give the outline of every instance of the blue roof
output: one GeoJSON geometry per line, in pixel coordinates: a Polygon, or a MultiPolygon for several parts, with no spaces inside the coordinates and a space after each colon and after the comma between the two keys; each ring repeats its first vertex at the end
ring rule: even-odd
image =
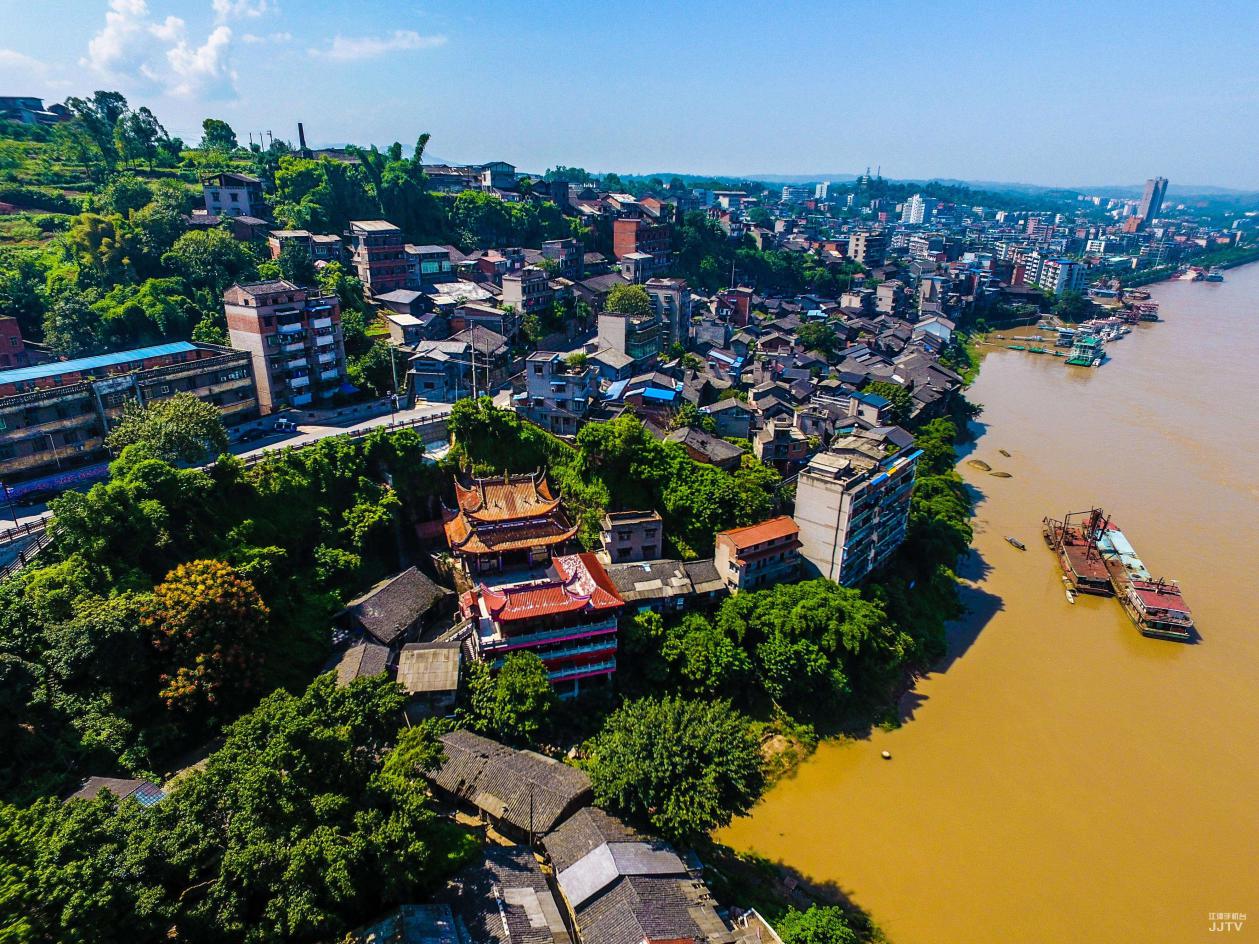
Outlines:
{"type": "Polygon", "coordinates": [[[37,365],[0,371],[0,384],[5,384],[36,380],[73,372],[88,372],[98,369],[122,365],[134,361],[195,351],[197,346],[188,342],[181,341],[148,347],[63,361],[55,361],[37,365]]]}
{"type": "Polygon", "coordinates": [[[891,401],[877,394],[860,392],[854,392],[851,396],[861,402],[866,403],[877,408],[883,408],[891,405],[891,401]]]}
{"type": "Polygon", "coordinates": [[[677,391],[671,390],[665,390],[654,388],[646,388],[640,393],[644,398],[668,401],[675,399],[677,395],[677,391]]]}
{"type": "Polygon", "coordinates": [[[620,398],[629,383],[628,379],[613,382],[609,387],[605,393],[605,397],[610,400],[615,400],[620,398]]]}

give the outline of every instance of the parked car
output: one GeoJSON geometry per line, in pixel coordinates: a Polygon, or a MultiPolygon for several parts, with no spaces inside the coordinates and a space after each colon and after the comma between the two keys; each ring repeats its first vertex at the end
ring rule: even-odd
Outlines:
{"type": "Polygon", "coordinates": [[[274,431],[279,432],[292,432],[296,431],[297,427],[296,423],[286,418],[281,418],[276,420],[273,426],[274,431]]]}

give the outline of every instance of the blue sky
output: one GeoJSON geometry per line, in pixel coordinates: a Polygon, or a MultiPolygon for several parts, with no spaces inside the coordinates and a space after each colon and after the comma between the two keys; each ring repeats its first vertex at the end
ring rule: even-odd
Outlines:
{"type": "Polygon", "coordinates": [[[312,143],[413,141],[422,130],[432,133],[429,154],[453,161],[507,160],[531,171],[561,163],[603,170],[729,174],[858,172],[870,163],[893,177],[946,177],[1068,185],[1132,183],[1160,173],[1174,182],[1259,189],[1259,1],[1035,2],[700,2],[648,3],[346,0],[0,0],[0,94],[37,94],[52,101],[98,88],[118,88],[136,104],[148,104],[171,131],[195,141],[203,116],[223,117],[244,140],[251,129],[293,139],[301,119],[312,143]]]}

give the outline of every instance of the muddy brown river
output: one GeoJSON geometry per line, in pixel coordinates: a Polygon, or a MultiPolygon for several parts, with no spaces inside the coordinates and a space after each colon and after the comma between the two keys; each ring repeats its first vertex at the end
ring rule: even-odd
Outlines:
{"type": "Polygon", "coordinates": [[[1259,941],[1259,264],[1227,271],[1223,284],[1168,282],[1151,288],[1165,318],[1107,346],[1111,359],[1098,369],[1068,368],[1057,358],[999,349],[989,354],[970,396],[984,405],[981,437],[970,456],[1012,476],[1000,479],[962,462],[959,471],[980,492],[973,552],[964,569],[969,616],[952,629],[949,657],[905,696],[903,727],[856,742],[828,744],[718,839],[786,863],[811,880],[833,884],[873,917],[897,944],[1259,941]],[[1083,597],[1069,605],[1052,555],[1039,536],[1041,518],[1099,505],[1115,518],[1152,572],[1179,580],[1203,638],[1196,646],[1143,638],[1113,599],[1083,597]],[[1211,930],[1217,913],[1249,915],[1241,930],[1211,930]],[[1027,543],[1026,553],[1005,543],[1007,534],[1027,543]]]}

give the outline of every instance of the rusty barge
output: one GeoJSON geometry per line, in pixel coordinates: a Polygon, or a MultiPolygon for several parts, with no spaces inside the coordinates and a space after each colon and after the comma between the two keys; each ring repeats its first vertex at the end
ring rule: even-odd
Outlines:
{"type": "Polygon", "coordinates": [[[1062,520],[1046,517],[1043,521],[1043,535],[1046,543],[1057,556],[1065,577],[1074,591],[1109,597],[1113,592],[1110,574],[1096,545],[1096,535],[1105,519],[1100,509],[1092,509],[1088,511],[1067,513],[1062,520]]]}

